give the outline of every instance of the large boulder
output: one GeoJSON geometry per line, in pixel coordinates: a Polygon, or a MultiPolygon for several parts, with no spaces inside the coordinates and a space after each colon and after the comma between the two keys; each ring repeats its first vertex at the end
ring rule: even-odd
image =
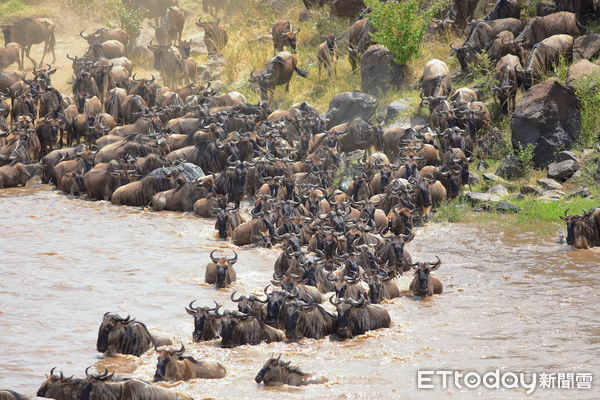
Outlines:
{"type": "Polygon", "coordinates": [[[533,161],[537,167],[544,167],[554,160],[557,152],[569,148],[579,139],[578,131],[581,119],[578,99],[574,91],[564,86],[555,79],[551,79],[530,88],[516,107],[511,123],[512,139],[513,148],[526,148],[529,144],[534,146],[533,161]]]}
{"type": "Polygon", "coordinates": [[[366,9],[366,5],[364,4],[363,0],[330,0],[330,14],[339,17],[357,17],[362,11],[366,9]]]}
{"type": "Polygon", "coordinates": [[[576,61],[582,59],[587,59],[589,60],[600,55],[600,35],[596,34],[591,34],[579,37],[574,40],[573,53],[573,60],[576,61]]]}
{"type": "Polygon", "coordinates": [[[506,179],[512,180],[521,178],[526,174],[522,166],[518,159],[513,155],[509,154],[502,162],[496,171],[496,175],[500,176],[506,179]]]}
{"type": "Polygon", "coordinates": [[[327,130],[340,124],[351,121],[356,118],[359,117],[366,121],[368,121],[376,110],[378,106],[378,102],[376,98],[360,91],[347,92],[341,93],[334,96],[330,103],[329,108],[326,114],[327,126],[327,130]]]}
{"type": "Polygon", "coordinates": [[[566,160],[564,161],[558,162],[550,164],[548,168],[548,178],[550,178],[559,181],[565,181],[572,177],[579,169],[579,165],[577,161],[573,160],[566,160]]]}
{"type": "Polygon", "coordinates": [[[570,87],[576,87],[578,81],[583,85],[589,86],[592,83],[586,80],[595,77],[597,78],[594,83],[597,87],[600,82],[600,66],[589,61],[585,59],[582,59],[575,63],[570,66],[568,70],[567,79],[567,85],[570,87]]]}
{"type": "Polygon", "coordinates": [[[402,68],[394,62],[394,56],[392,52],[384,46],[380,45],[371,45],[361,57],[361,87],[364,92],[375,95],[383,93],[393,87],[399,88],[401,82],[404,74],[402,68]]]}

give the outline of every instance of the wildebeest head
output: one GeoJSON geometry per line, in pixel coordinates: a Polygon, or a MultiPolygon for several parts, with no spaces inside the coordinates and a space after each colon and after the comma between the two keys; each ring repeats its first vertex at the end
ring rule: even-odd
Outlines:
{"type": "Polygon", "coordinates": [[[297,28],[289,30],[285,31],[284,30],[281,34],[284,41],[285,42],[287,42],[292,51],[290,52],[295,53],[296,53],[297,41],[297,33],[301,30],[298,28],[297,28]]]}
{"type": "Polygon", "coordinates": [[[266,68],[265,70],[259,71],[252,71],[249,81],[252,82],[257,83],[260,89],[261,93],[261,100],[266,102],[268,99],[268,89],[275,82],[276,78],[274,71],[270,68],[266,68]]]}
{"type": "Polygon", "coordinates": [[[350,317],[353,310],[354,309],[366,306],[366,301],[363,295],[361,293],[360,298],[357,302],[351,298],[339,298],[336,300],[334,300],[335,295],[332,295],[329,300],[336,307],[338,316],[337,325],[337,333],[340,337],[345,338],[352,338],[352,332],[350,328],[350,317]]]}
{"type": "Polygon", "coordinates": [[[460,64],[462,71],[469,71],[469,64],[471,64],[477,60],[477,52],[472,48],[470,44],[466,43],[459,47],[453,47],[451,44],[451,49],[456,56],[460,64]]]}
{"type": "Polygon", "coordinates": [[[432,292],[432,284],[430,280],[430,272],[438,269],[441,264],[441,261],[437,255],[436,257],[437,261],[433,263],[420,263],[410,264],[415,270],[414,275],[417,282],[417,292],[413,293],[419,296],[424,297],[428,295],[432,292]]]}
{"type": "Polygon", "coordinates": [[[197,342],[202,340],[205,329],[209,329],[208,324],[208,320],[218,319],[218,309],[222,306],[215,302],[215,308],[205,307],[196,307],[192,306],[195,300],[189,304],[189,308],[186,306],[186,312],[194,318],[194,325],[193,340],[197,342]]]}
{"type": "Polygon", "coordinates": [[[255,378],[256,383],[275,381],[278,382],[282,382],[283,380],[281,377],[284,368],[289,367],[291,362],[286,363],[281,361],[281,354],[276,358],[270,358],[264,365],[258,373],[255,378]]]}
{"type": "Polygon", "coordinates": [[[178,48],[183,58],[186,59],[190,57],[191,55],[191,49],[192,39],[188,41],[183,40],[178,46],[178,48]]]}
{"type": "Polygon", "coordinates": [[[97,351],[101,353],[108,351],[109,336],[112,331],[116,330],[125,326],[135,321],[135,319],[130,319],[130,315],[125,318],[121,318],[119,315],[107,313],[104,314],[103,319],[101,325],[99,329],[97,343],[97,351]]]}
{"type": "Polygon", "coordinates": [[[241,313],[237,311],[226,311],[221,315],[221,326],[220,330],[221,338],[221,347],[228,348],[233,347],[234,332],[237,325],[243,322],[252,320],[255,317],[245,314],[241,313]]]}
{"type": "Polygon", "coordinates": [[[40,397],[73,399],[78,398],[83,387],[86,386],[86,382],[81,379],[75,379],[72,377],[65,377],[62,372],[58,375],[54,375],[55,368],[52,368],[49,375],[46,375],[46,379],[38,389],[36,396],[40,397]]]}
{"type": "Polygon", "coordinates": [[[306,300],[300,299],[296,299],[287,303],[286,305],[284,319],[285,317],[285,324],[284,322],[286,337],[292,340],[296,340],[300,338],[297,332],[297,328],[298,320],[303,310],[307,310],[316,307],[313,303],[312,298],[308,297],[306,300]]]}
{"type": "Polygon", "coordinates": [[[241,295],[236,300],[235,295],[238,293],[235,290],[230,297],[232,301],[238,303],[238,309],[241,313],[253,315],[257,316],[256,315],[257,310],[260,309],[261,311],[261,317],[262,315],[262,304],[268,303],[268,299],[263,301],[253,294],[249,296],[241,295]]]}
{"type": "Polygon", "coordinates": [[[588,211],[582,210],[583,214],[569,215],[569,209],[566,210],[564,216],[560,217],[567,225],[567,236],[566,240],[568,244],[577,248],[582,248],[584,249],[596,246],[600,246],[600,208],[596,208],[588,211]]]}
{"type": "Polygon", "coordinates": [[[210,258],[214,264],[215,262],[217,271],[216,274],[216,288],[224,288],[232,283],[230,278],[229,269],[238,261],[238,255],[234,250],[234,257],[230,258],[223,257],[217,258],[214,257],[214,252],[217,250],[213,250],[210,254],[210,258]]]}
{"type": "Polygon", "coordinates": [[[157,382],[167,380],[167,369],[169,365],[174,363],[181,358],[185,350],[185,348],[182,342],[180,350],[166,349],[160,349],[156,347],[154,348],[158,354],[158,359],[156,369],[154,376],[154,382],[157,382]]]}
{"type": "Polygon", "coordinates": [[[383,290],[382,286],[384,281],[391,278],[386,270],[387,264],[384,268],[373,271],[366,270],[363,274],[363,278],[368,285],[370,290],[370,300],[372,304],[380,303],[383,298],[383,290]]]}
{"type": "Polygon", "coordinates": [[[226,239],[228,235],[227,232],[227,226],[229,218],[229,216],[228,209],[217,208],[216,211],[217,212],[216,219],[217,217],[216,225],[218,232],[218,236],[222,239],[226,239]]]}
{"type": "Polygon", "coordinates": [[[269,284],[265,289],[265,293],[268,297],[267,302],[267,311],[265,319],[265,322],[270,325],[275,324],[280,311],[285,302],[288,298],[292,298],[295,296],[284,290],[273,291],[269,293],[267,293],[269,284]]]}

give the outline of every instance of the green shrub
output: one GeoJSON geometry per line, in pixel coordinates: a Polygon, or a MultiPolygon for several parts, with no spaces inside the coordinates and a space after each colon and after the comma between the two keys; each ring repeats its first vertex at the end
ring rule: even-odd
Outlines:
{"type": "Polygon", "coordinates": [[[533,158],[535,147],[536,146],[530,143],[525,146],[519,145],[518,148],[514,149],[513,152],[521,167],[525,172],[527,174],[532,170],[533,166],[533,158]]]}
{"type": "Polygon", "coordinates": [[[600,141],[600,73],[593,76],[582,80],[576,84],[576,92],[580,102],[581,112],[580,141],[584,147],[592,147],[600,141]]]}
{"type": "Polygon", "coordinates": [[[144,18],[144,11],[136,8],[131,8],[123,4],[119,4],[118,9],[117,15],[119,27],[127,32],[132,38],[136,38],[139,36],[142,22],[144,18]]]}
{"type": "Polygon", "coordinates": [[[441,2],[433,2],[434,5],[424,10],[421,9],[421,2],[418,0],[407,0],[396,2],[389,1],[383,4],[380,0],[365,0],[365,4],[372,10],[368,17],[376,31],[372,36],[375,42],[385,46],[395,55],[395,62],[400,65],[404,65],[417,56],[421,47],[424,36],[428,26],[428,22],[435,13],[442,7],[441,2]]]}
{"type": "Polygon", "coordinates": [[[0,15],[2,16],[14,14],[17,14],[23,11],[26,7],[22,0],[8,0],[8,1],[2,4],[0,4],[0,15]]]}

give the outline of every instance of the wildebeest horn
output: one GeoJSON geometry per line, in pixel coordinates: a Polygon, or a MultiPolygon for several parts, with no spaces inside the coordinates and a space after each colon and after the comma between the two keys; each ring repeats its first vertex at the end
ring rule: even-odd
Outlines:
{"type": "Polygon", "coordinates": [[[176,353],[174,354],[180,355],[184,353],[185,352],[185,348],[183,343],[181,343],[181,348],[173,353],[176,353]]]}
{"type": "Polygon", "coordinates": [[[215,258],[213,254],[217,251],[215,250],[213,250],[212,252],[211,250],[210,257],[213,263],[217,263],[218,261],[219,260],[215,258]]]}
{"type": "Polygon", "coordinates": [[[427,263],[433,266],[440,265],[441,263],[441,262],[440,258],[436,255],[436,257],[437,261],[433,263],[427,263]]]}
{"type": "Polygon", "coordinates": [[[234,257],[230,258],[228,258],[228,260],[232,265],[236,263],[238,259],[238,256],[234,249],[233,251],[234,253],[234,257]]]}
{"type": "Polygon", "coordinates": [[[365,301],[365,297],[361,294],[358,302],[354,301],[351,297],[347,299],[348,303],[354,307],[360,307],[364,305],[366,300],[365,301]]]}
{"type": "Polygon", "coordinates": [[[334,293],[329,299],[330,303],[335,306],[339,305],[342,302],[339,299],[335,300],[333,300],[336,296],[334,293]]]}
{"type": "Polygon", "coordinates": [[[243,298],[243,296],[240,296],[236,301],[235,296],[237,293],[237,291],[235,291],[231,294],[230,299],[234,302],[240,302],[243,298]]]}

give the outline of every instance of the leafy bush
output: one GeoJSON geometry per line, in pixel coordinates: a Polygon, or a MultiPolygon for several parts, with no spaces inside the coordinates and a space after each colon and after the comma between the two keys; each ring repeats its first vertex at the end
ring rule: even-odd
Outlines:
{"type": "Polygon", "coordinates": [[[374,41],[388,48],[395,56],[395,62],[400,65],[404,65],[416,56],[421,48],[423,39],[428,26],[428,22],[440,7],[442,2],[434,2],[434,5],[424,10],[421,9],[421,5],[419,0],[406,0],[395,2],[390,1],[383,3],[379,0],[365,0],[366,6],[372,10],[368,17],[376,31],[372,36],[374,41]]]}
{"type": "Polygon", "coordinates": [[[592,147],[600,141],[600,73],[585,79],[577,83],[576,93],[580,101],[581,113],[580,140],[583,146],[588,147],[592,147]]]}
{"type": "Polygon", "coordinates": [[[132,38],[136,38],[139,36],[142,22],[144,18],[144,11],[136,8],[131,8],[124,4],[119,4],[118,9],[118,15],[117,15],[120,28],[126,31],[132,38]]]}
{"type": "Polygon", "coordinates": [[[535,145],[530,143],[525,146],[519,145],[518,148],[514,149],[514,155],[517,159],[521,167],[527,175],[532,170],[533,166],[533,160],[535,145]]]}

